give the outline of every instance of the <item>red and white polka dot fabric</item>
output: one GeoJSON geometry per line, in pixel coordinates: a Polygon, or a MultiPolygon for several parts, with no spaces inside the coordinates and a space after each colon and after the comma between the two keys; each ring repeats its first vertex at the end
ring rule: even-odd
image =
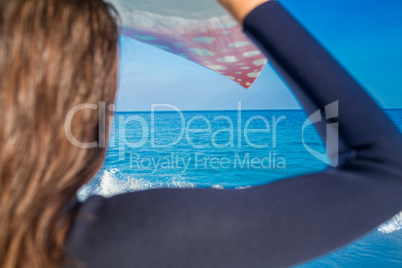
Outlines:
{"type": "MultiPolygon", "coordinates": [[[[148,6],[153,7],[153,11],[143,10],[136,8],[136,1],[143,9],[144,3],[138,0],[127,0],[123,1],[113,0],[109,0],[115,5],[123,19],[121,30],[122,34],[180,56],[204,66],[229,78],[246,88],[251,86],[260,73],[267,60],[262,54],[243,33],[241,28],[235,20],[225,13],[212,16],[205,14],[200,18],[199,14],[192,16],[188,11],[189,2],[187,2],[187,12],[180,16],[179,10],[172,15],[167,12],[154,12],[155,8],[152,5],[153,0],[148,0],[148,6]]],[[[220,8],[216,5],[202,12],[210,11],[214,13],[214,8],[220,8]]],[[[177,8],[180,9],[179,5],[181,1],[176,1],[177,8]]],[[[156,0],[154,5],[159,4],[156,0]]],[[[170,9],[174,8],[170,5],[170,9]]],[[[196,8],[193,12],[197,12],[196,8]]]]}

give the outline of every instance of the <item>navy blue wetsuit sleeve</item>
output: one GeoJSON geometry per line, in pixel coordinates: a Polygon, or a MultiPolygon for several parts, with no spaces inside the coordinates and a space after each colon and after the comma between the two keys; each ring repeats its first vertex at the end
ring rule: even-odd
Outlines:
{"type": "MultiPolygon", "coordinates": [[[[79,214],[71,230],[67,246],[69,256],[82,261],[86,267],[154,267],[284,267],[294,265],[329,252],[365,234],[400,211],[402,207],[402,141],[399,133],[377,105],[364,91],[320,45],[276,2],[267,2],[251,12],[244,21],[244,31],[261,49],[289,84],[309,114],[322,109],[322,123],[316,125],[323,137],[327,137],[326,118],[333,123],[335,116],[339,123],[341,160],[337,167],[328,169],[320,173],[310,174],[244,190],[184,189],[161,189],[125,194],[110,198],[94,197],[82,204],[79,214]],[[337,102],[339,107],[326,105],[337,102]]],[[[331,148],[332,159],[336,162],[336,148],[331,148]]]]}
{"type": "MultiPolygon", "coordinates": [[[[401,142],[400,135],[383,112],[357,83],[300,24],[296,22],[278,2],[271,1],[253,10],[246,18],[244,22],[244,31],[264,53],[276,69],[290,86],[303,105],[309,115],[320,109],[324,112],[326,107],[335,102],[339,104],[337,111],[326,111],[332,113],[339,114],[339,129],[341,136],[339,143],[339,149],[341,156],[358,153],[356,157],[397,166],[402,162],[402,154],[400,154],[401,142]]],[[[322,122],[316,125],[322,137],[326,139],[326,123],[324,119],[322,122]]]]}

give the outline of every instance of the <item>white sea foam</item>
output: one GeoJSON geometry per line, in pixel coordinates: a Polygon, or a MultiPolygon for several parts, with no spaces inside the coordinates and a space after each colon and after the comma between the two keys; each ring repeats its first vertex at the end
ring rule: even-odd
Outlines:
{"type": "Polygon", "coordinates": [[[251,186],[239,186],[234,189],[239,190],[251,188],[251,186]]]}
{"type": "Polygon", "coordinates": [[[116,169],[106,170],[100,174],[96,182],[92,182],[84,186],[79,190],[78,195],[79,200],[84,201],[89,197],[95,195],[100,195],[105,197],[109,197],[124,193],[139,191],[155,188],[169,187],[170,188],[196,188],[195,184],[186,181],[186,179],[178,175],[170,176],[166,176],[166,179],[162,181],[152,181],[127,174],[122,173],[119,169],[115,168],[116,169]]]}
{"type": "Polygon", "coordinates": [[[383,233],[392,233],[402,229],[402,212],[401,212],[393,218],[391,220],[384,224],[379,227],[378,230],[379,231],[383,233]]]}

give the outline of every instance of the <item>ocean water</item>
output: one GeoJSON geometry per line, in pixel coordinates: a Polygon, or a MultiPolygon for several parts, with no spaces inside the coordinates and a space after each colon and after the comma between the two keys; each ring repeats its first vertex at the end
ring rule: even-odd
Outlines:
{"type": "MultiPolygon", "coordinates": [[[[304,123],[308,121],[308,117],[303,111],[287,110],[259,110],[257,111],[242,111],[144,112],[116,113],[111,133],[111,138],[104,167],[94,179],[79,191],[78,196],[82,201],[92,195],[100,195],[108,197],[122,193],[162,187],[176,187],[185,188],[204,187],[236,189],[264,184],[294,176],[319,171],[326,168],[328,160],[325,154],[325,147],[314,127],[304,123]],[[315,156],[306,149],[316,152],[315,156]]],[[[296,267],[402,267],[402,214],[399,214],[364,237],[332,253],[296,267]]],[[[386,110],[387,113],[402,132],[402,110],[386,110]]]]}

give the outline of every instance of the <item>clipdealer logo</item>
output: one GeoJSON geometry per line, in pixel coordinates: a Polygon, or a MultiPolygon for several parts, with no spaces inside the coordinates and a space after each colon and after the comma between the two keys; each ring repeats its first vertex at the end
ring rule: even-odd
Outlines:
{"type": "MultiPolygon", "coordinates": [[[[117,121],[119,126],[117,130],[119,134],[118,144],[109,144],[114,146],[118,146],[119,156],[119,160],[124,160],[126,156],[126,148],[139,148],[145,145],[150,140],[151,148],[166,148],[173,147],[185,138],[190,145],[195,149],[209,148],[211,146],[215,148],[230,148],[235,146],[235,137],[234,132],[237,132],[237,144],[238,148],[242,148],[243,138],[246,144],[252,148],[259,149],[264,149],[271,145],[267,144],[256,144],[251,141],[249,137],[249,133],[254,133],[271,134],[272,148],[276,148],[277,138],[277,129],[280,122],[286,119],[286,115],[278,118],[274,117],[270,123],[265,117],[259,116],[254,116],[248,119],[243,128],[241,110],[241,104],[239,102],[237,112],[237,129],[234,122],[227,116],[218,116],[213,118],[213,122],[221,120],[227,121],[230,127],[213,132],[210,119],[203,116],[194,116],[187,123],[181,110],[176,106],[169,104],[153,104],[151,108],[151,122],[146,121],[144,118],[138,115],[132,115],[127,118],[123,116],[118,116],[117,121]],[[180,134],[173,142],[166,144],[157,144],[155,133],[156,126],[155,111],[157,107],[167,108],[177,113],[180,117],[180,134]],[[135,121],[141,125],[141,139],[132,145],[127,139],[126,134],[126,128],[129,123],[135,121]],[[211,137],[210,142],[206,145],[199,145],[192,142],[190,133],[208,132],[211,137]],[[221,132],[226,132],[230,134],[230,139],[224,144],[217,143],[216,136],[221,132]],[[192,129],[192,123],[197,120],[204,121],[207,125],[207,129],[192,129]],[[252,121],[258,121],[263,124],[263,128],[259,129],[250,129],[249,127],[252,121]]],[[[335,101],[324,108],[315,112],[303,123],[302,130],[302,143],[305,149],[312,155],[319,160],[333,167],[339,166],[339,123],[335,121],[339,115],[339,102],[335,101]],[[308,127],[314,124],[324,124],[327,122],[325,127],[326,133],[326,151],[322,153],[314,149],[308,145],[305,133],[308,127]],[[328,161],[328,155],[331,161],[328,161]]],[[[110,128],[114,119],[114,115],[106,119],[107,110],[115,111],[115,105],[106,106],[103,101],[99,105],[87,103],[79,105],[70,110],[66,118],[65,125],[65,130],[67,137],[73,145],[82,148],[87,148],[106,147],[106,120],[109,120],[110,128]],[[83,143],[74,138],[71,129],[71,123],[75,113],[83,109],[90,109],[99,112],[99,136],[98,140],[91,143],[83,143]]]]}
{"type": "Polygon", "coordinates": [[[304,123],[302,129],[302,141],[305,148],[308,152],[316,158],[320,160],[333,167],[337,167],[339,164],[339,122],[331,122],[339,117],[339,103],[340,102],[336,101],[326,106],[324,111],[319,110],[312,114],[304,123]],[[326,125],[326,152],[322,153],[312,148],[306,143],[305,136],[305,130],[308,126],[322,122],[323,118],[324,117],[328,123],[326,125]],[[326,159],[327,154],[331,161],[329,163],[326,159]]]}

